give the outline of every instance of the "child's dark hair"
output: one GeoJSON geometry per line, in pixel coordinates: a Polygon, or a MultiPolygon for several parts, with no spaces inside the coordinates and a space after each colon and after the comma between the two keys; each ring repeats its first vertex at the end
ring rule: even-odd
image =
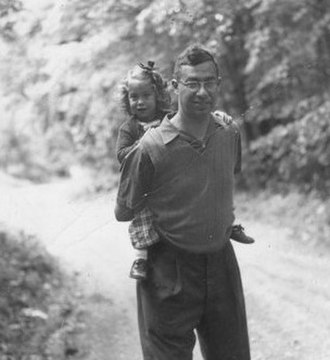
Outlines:
{"type": "Polygon", "coordinates": [[[181,75],[181,67],[185,65],[195,66],[202,63],[209,61],[213,62],[216,72],[218,78],[219,74],[219,70],[218,65],[214,57],[208,49],[199,44],[193,44],[184,50],[178,57],[175,64],[174,73],[175,78],[179,80],[181,75]]]}
{"type": "Polygon", "coordinates": [[[170,96],[167,87],[167,83],[163,79],[159,72],[154,68],[154,62],[148,61],[148,65],[139,64],[129,71],[126,77],[123,81],[121,85],[120,92],[120,98],[123,110],[128,114],[131,115],[128,92],[128,84],[130,80],[134,78],[141,79],[145,79],[150,81],[154,85],[156,97],[156,108],[158,113],[168,112],[170,108],[170,96]]]}

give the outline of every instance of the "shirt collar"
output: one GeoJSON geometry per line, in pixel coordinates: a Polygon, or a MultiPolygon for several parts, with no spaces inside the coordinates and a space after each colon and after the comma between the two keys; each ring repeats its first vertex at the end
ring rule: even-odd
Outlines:
{"type": "Polygon", "coordinates": [[[180,133],[179,129],[172,124],[170,120],[171,116],[172,118],[174,114],[169,114],[165,116],[158,129],[160,130],[161,136],[163,140],[164,144],[167,144],[176,138],[180,133]]]}
{"type": "MultiPolygon", "coordinates": [[[[159,127],[159,128],[164,145],[169,143],[182,133],[176,126],[174,126],[170,120],[170,119],[176,114],[172,113],[171,114],[167,114],[162,121],[160,126],[159,127]]],[[[214,121],[210,121],[210,123],[207,130],[206,137],[208,137],[212,135],[219,127],[222,128],[224,127],[224,123],[222,119],[220,122],[212,112],[212,117],[214,121]]]]}

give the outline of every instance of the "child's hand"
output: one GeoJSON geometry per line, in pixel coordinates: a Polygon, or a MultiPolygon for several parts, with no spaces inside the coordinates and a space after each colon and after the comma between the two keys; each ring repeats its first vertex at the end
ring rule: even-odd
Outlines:
{"type": "Polygon", "coordinates": [[[158,119],[148,123],[144,123],[140,122],[140,124],[143,128],[144,131],[146,131],[151,128],[158,127],[160,125],[161,121],[161,120],[158,119]]]}
{"type": "Polygon", "coordinates": [[[221,125],[226,126],[231,125],[233,122],[233,118],[229,115],[224,112],[218,110],[213,113],[217,120],[221,125]]]}

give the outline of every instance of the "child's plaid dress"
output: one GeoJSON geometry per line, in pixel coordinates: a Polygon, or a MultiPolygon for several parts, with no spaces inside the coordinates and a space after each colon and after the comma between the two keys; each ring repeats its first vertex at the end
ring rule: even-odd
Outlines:
{"type": "Polygon", "coordinates": [[[136,213],[134,217],[129,226],[129,233],[132,244],[135,249],[145,249],[153,244],[159,242],[159,236],[154,228],[153,223],[153,215],[149,209],[146,207],[140,211],[136,213]]]}

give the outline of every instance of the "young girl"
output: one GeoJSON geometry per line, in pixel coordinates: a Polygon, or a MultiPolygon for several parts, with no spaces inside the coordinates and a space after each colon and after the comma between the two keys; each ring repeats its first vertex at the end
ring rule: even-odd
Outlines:
{"type": "MultiPolygon", "coordinates": [[[[154,62],[149,61],[147,66],[140,64],[129,71],[121,89],[121,99],[124,110],[129,116],[129,119],[120,127],[117,141],[116,150],[118,160],[121,164],[129,152],[137,145],[139,140],[142,136],[149,128],[158,126],[165,115],[169,112],[170,106],[170,98],[167,88],[167,84],[162,78],[158,71],[154,70],[154,62]]],[[[153,226],[153,215],[149,209],[146,207],[135,213],[134,217],[129,226],[129,233],[132,244],[136,251],[136,260],[134,261],[130,271],[130,277],[136,279],[146,279],[147,267],[148,247],[159,241],[159,237],[153,226]]],[[[243,229],[240,225],[234,225],[232,231],[231,238],[242,243],[251,243],[255,241],[244,234],[243,229]]],[[[219,112],[220,117],[225,123],[232,122],[231,118],[219,112]]]]}
{"type": "MultiPolygon", "coordinates": [[[[124,111],[129,115],[129,119],[123,123],[119,130],[116,148],[117,158],[121,164],[129,152],[135,147],[142,136],[149,128],[158,126],[165,115],[169,112],[170,106],[170,97],[167,88],[167,84],[162,78],[158,71],[154,70],[154,62],[149,61],[147,66],[140,64],[129,71],[126,78],[123,83],[121,91],[121,99],[124,111]]],[[[153,216],[149,209],[146,207],[134,214],[134,217],[129,226],[129,233],[132,244],[136,251],[136,260],[134,261],[130,271],[130,277],[137,279],[143,279],[146,277],[147,265],[147,248],[151,245],[159,241],[159,237],[152,224],[153,216]]]]}

